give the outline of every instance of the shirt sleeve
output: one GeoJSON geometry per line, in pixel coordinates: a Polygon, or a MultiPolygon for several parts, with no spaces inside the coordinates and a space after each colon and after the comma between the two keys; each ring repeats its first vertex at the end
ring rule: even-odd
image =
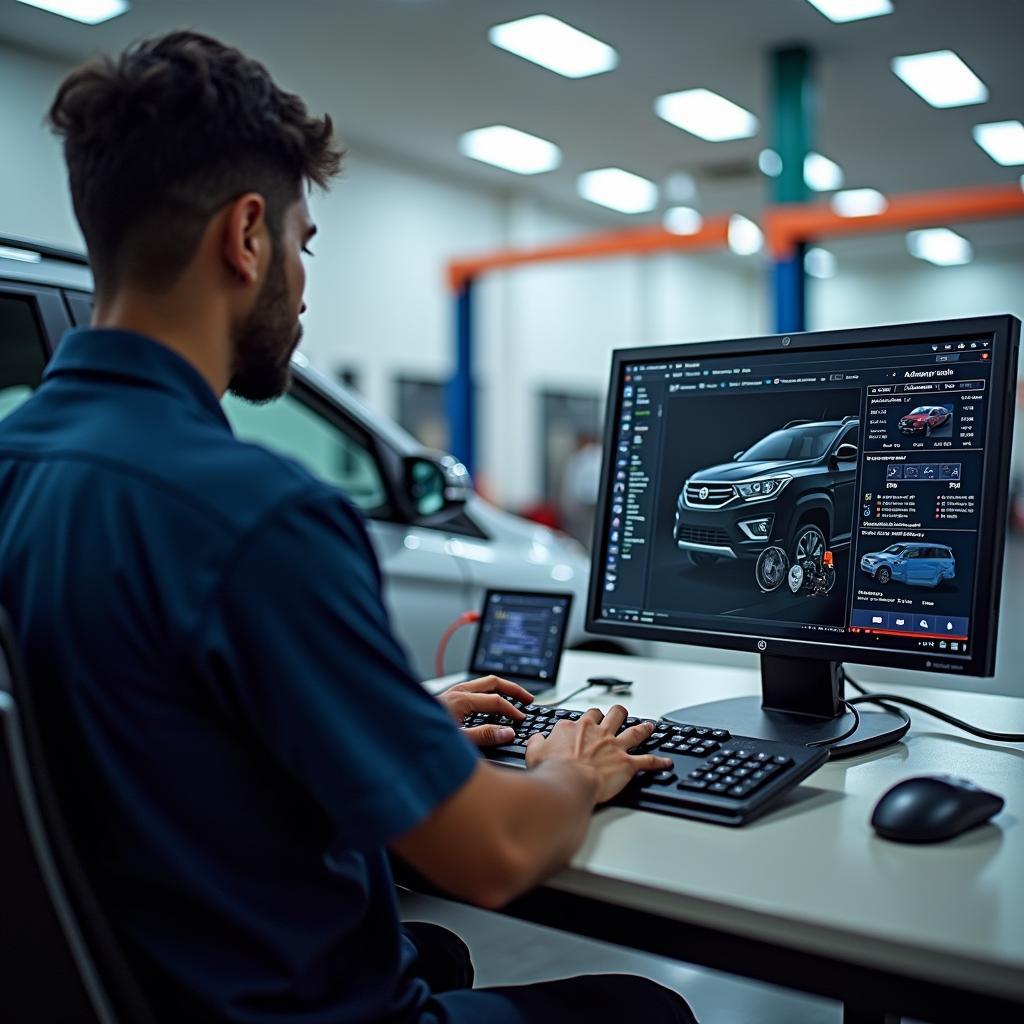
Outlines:
{"type": "Polygon", "coordinates": [[[325,809],[343,842],[359,849],[380,847],[417,825],[469,778],[479,757],[445,710],[417,681],[391,629],[382,599],[379,569],[363,523],[341,495],[328,491],[280,511],[244,542],[225,573],[206,619],[198,652],[201,674],[230,713],[242,717],[269,751],[325,809]]]}

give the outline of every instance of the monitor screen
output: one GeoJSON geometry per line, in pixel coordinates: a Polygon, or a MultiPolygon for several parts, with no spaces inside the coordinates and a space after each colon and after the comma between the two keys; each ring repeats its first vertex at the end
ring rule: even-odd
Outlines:
{"type": "Polygon", "coordinates": [[[791,655],[979,674],[993,672],[999,579],[1006,522],[1007,484],[1019,322],[1009,316],[619,351],[614,354],[587,624],[592,631],[791,655]]]}
{"type": "Polygon", "coordinates": [[[469,671],[477,675],[492,674],[530,680],[554,682],[557,676],[572,599],[572,593],[493,591],[487,591],[469,671]]]}

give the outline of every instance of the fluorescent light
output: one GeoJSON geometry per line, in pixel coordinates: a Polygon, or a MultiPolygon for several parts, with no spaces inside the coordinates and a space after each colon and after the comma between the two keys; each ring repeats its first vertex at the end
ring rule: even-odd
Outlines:
{"type": "Polygon", "coordinates": [[[946,50],[896,57],[891,60],[891,69],[901,80],[933,107],[947,108],[982,103],[988,100],[988,90],[984,84],[954,51],[946,50]]]}
{"type": "Polygon", "coordinates": [[[494,125],[469,131],[460,136],[458,145],[461,153],[471,158],[520,174],[536,174],[555,169],[561,162],[561,152],[559,147],[548,141],[505,125],[494,125]]]}
{"type": "Polygon", "coordinates": [[[575,79],[611,71],[618,65],[618,54],[612,47],[549,15],[539,14],[491,27],[488,34],[489,41],[496,46],[566,77],[575,79]]]}
{"type": "Polygon", "coordinates": [[[842,170],[835,162],[820,154],[812,152],[807,154],[804,160],[804,181],[809,188],[815,191],[833,191],[842,187],[844,179],[842,170]]]}
{"type": "Polygon", "coordinates": [[[893,9],[891,0],[807,0],[819,11],[834,22],[841,23],[875,17],[892,13],[893,9]]]}
{"type": "Polygon", "coordinates": [[[783,165],[780,155],[775,151],[769,148],[760,151],[758,158],[758,166],[760,171],[767,176],[773,177],[777,177],[782,173],[783,165]]]}
{"type": "Polygon", "coordinates": [[[696,209],[684,206],[675,206],[666,210],[663,219],[663,227],[671,233],[681,235],[692,235],[700,231],[703,225],[703,217],[696,209]]]}
{"type": "Polygon", "coordinates": [[[763,245],[763,233],[757,224],[742,215],[735,214],[730,217],[728,229],[728,243],[731,250],[738,255],[751,255],[760,251],[763,245]]]}
{"type": "Polygon", "coordinates": [[[879,191],[869,188],[861,188],[836,192],[831,199],[831,205],[834,212],[841,216],[851,217],[868,216],[878,214],[884,211],[888,205],[884,196],[879,191]]]}
{"type": "Polygon", "coordinates": [[[583,198],[600,205],[625,213],[642,213],[654,209],[658,201],[658,187],[654,182],[619,168],[610,167],[589,171],[579,176],[577,184],[578,193],[583,198]]]}
{"type": "Polygon", "coordinates": [[[89,25],[99,24],[125,13],[131,5],[125,0],[18,0],[28,5],[43,10],[89,25]]]}
{"type": "Polygon", "coordinates": [[[1024,124],[1016,120],[1003,121],[976,125],[972,130],[975,141],[998,163],[1004,166],[1024,164],[1024,124]]]}
{"type": "Polygon", "coordinates": [[[820,247],[815,247],[806,251],[804,259],[804,269],[808,275],[818,279],[828,279],[834,277],[836,273],[836,259],[833,253],[820,247]]]}
{"type": "Polygon", "coordinates": [[[24,262],[33,263],[37,263],[41,262],[41,255],[37,252],[23,249],[4,246],[0,245],[0,258],[4,258],[24,262]]]}
{"type": "Polygon", "coordinates": [[[750,112],[718,94],[703,88],[698,88],[662,95],[655,100],[655,111],[659,117],[680,128],[708,141],[722,141],[750,137],[756,134],[759,128],[758,119],[750,112]]]}
{"type": "Polygon", "coordinates": [[[947,228],[936,228],[908,232],[906,239],[909,252],[915,257],[940,266],[962,265],[970,262],[973,256],[972,246],[966,239],[947,228]]]}

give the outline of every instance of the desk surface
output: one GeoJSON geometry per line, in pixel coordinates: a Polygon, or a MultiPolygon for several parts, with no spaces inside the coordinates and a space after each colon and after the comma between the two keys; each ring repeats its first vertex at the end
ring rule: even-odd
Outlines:
{"type": "MultiPolygon", "coordinates": [[[[777,807],[750,825],[736,829],[618,808],[604,809],[594,816],[586,841],[566,869],[547,882],[546,886],[620,906],[928,981],[940,982],[999,997],[1024,1001],[1024,747],[980,742],[916,711],[912,730],[900,744],[877,753],[824,765],[777,807]],[[879,839],[867,823],[876,800],[893,784],[911,776],[931,773],[960,774],[1006,798],[1006,808],[990,823],[940,845],[906,846],[879,839]]],[[[567,651],[556,689],[543,697],[549,701],[582,685],[588,676],[615,674],[635,681],[633,696],[623,701],[632,713],[651,718],[684,705],[759,692],[759,678],[743,669],[567,651]]],[[[973,722],[997,730],[1024,732],[1024,699],[915,687],[904,692],[973,722]]],[[[610,703],[600,690],[591,690],[564,705],[581,709],[610,703]]],[[[855,677],[871,689],[870,668],[855,677]]],[[[435,691],[456,677],[429,684],[435,691]]]]}

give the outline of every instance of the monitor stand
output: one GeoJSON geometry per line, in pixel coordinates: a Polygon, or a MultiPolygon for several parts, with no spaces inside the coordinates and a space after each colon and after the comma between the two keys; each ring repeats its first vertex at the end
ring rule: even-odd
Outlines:
{"type": "MultiPolygon", "coordinates": [[[[852,728],[855,717],[843,705],[843,680],[840,662],[761,655],[762,696],[726,699],[678,709],[661,716],[673,722],[727,729],[735,734],[804,745],[838,738],[852,728]]],[[[897,714],[882,710],[869,710],[859,704],[860,725],[856,732],[832,749],[834,757],[851,756],[899,742],[909,726],[897,714]]]]}

